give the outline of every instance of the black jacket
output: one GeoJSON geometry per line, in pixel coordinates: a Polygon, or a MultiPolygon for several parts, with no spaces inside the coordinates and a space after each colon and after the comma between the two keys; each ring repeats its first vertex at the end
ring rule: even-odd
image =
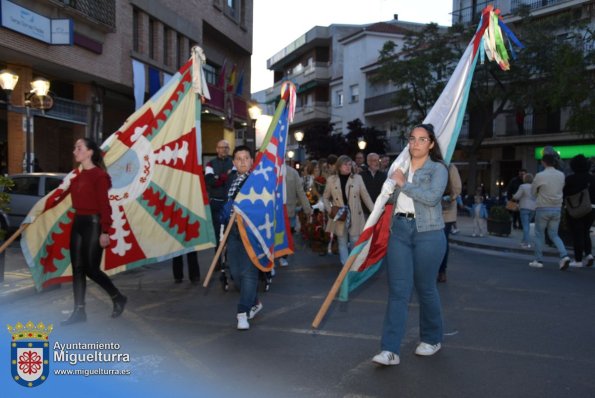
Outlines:
{"type": "Polygon", "coordinates": [[[578,193],[589,186],[589,192],[591,203],[595,205],[595,176],[587,172],[582,172],[584,173],[579,173],[568,175],[565,180],[565,185],[563,189],[563,194],[564,198],[571,195],[578,193]]]}

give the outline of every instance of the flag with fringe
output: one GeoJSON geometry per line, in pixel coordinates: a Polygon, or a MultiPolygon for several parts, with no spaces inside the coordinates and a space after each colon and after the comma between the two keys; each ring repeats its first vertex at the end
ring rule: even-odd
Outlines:
{"type": "MultiPolygon", "coordinates": [[[[445,161],[449,163],[454,151],[465,113],[470,87],[478,57],[483,61],[485,55],[491,61],[497,62],[502,70],[508,70],[510,66],[504,40],[508,40],[509,46],[513,55],[511,40],[518,47],[524,47],[503,22],[499,15],[500,11],[488,5],[482,12],[482,16],[478,28],[443,91],[423,122],[434,125],[436,137],[445,161]]],[[[375,203],[374,209],[367,221],[363,231],[353,248],[348,259],[352,264],[340,287],[339,300],[346,301],[350,292],[362,284],[378,271],[386,252],[394,206],[386,204],[394,189],[388,181],[383,187],[381,193],[375,203]]],[[[392,164],[388,173],[389,177],[398,167],[404,172],[409,168],[410,154],[407,146],[392,164]]]]}
{"type": "Polygon", "coordinates": [[[295,86],[291,83],[285,83],[282,87],[281,99],[255,161],[252,171],[236,197],[233,206],[237,216],[238,227],[243,244],[253,264],[261,270],[267,272],[273,268],[275,258],[293,253],[294,249],[292,236],[289,229],[289,222],[285,204],[284,173],[288,126],[293,117],[295,106],[295,86]]]}
{"type": "MultiPolygon", "coordinates": [[[[112,223],[110,231],[110,245],[104,251],[100,269],[109,274],[114,274],[146,264],[164,260],[186,253],[214,247],[215,239],[201,161],[201,131],[200,127],[201,101],[210,98],[203,69],[205,58],[201,48],[193,47],[191,59],[150,99],[126,120],[122,127],[102,144],[103,158],[112,181],[112,186],[108,193],[112,212],[112,223]]],[[[69,281],[72,277],[69,248],[71,228],[75,213],[70,195],[70,184],[81,172],[76,168],[66,176],[60,186],[39,201],[30,212],[24,222],[30,224],[21,237],[21,247],[38,290],[48,286],[69,281]]]]}

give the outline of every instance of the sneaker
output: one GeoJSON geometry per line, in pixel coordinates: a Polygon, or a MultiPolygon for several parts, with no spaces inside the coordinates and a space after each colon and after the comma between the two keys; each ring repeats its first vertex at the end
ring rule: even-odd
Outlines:
{"type": "Polygon", "coordinates": [[[583,262],[581,261],[575,261],[577,260],[570,262],[569,266],[572,267],[583,267],[583,262]]]}
{"type": "Polygon", "coordinates": [[[280,258],[279,261],[279,263],[281,267],[285,267],[289,265],[288,262],[285,258],[280,258]]]}
{"type": "Polygon", "coordinates": [[[251,309],[248,316],[248,319],[253,319],[256,314],[262,310],[263,306],[263,305],[259,300],[251,309]]]}
{"type": "Polygon", "coordinates": [[[427,343],[421,342],[417,347],[415,351],[416,356],[417,355],[424,356],[429,356],[433,355],[441,349],[441,343],[436,343],[438,344],[432,345],[427,343]]]}
{"type": "Polygon", "coordinates": [[[479,237],[484,237],[484,234],[479,234],[479,237]]]}
{"type": "Polygon", "coordinates": [[[559,269],[562,271],[568,269],[570,262],[571,262],[569,257],[568,256],[564,256],[566,257],[561,258],[559,264],[559,269]]]}
{"type": "Polygon", "coordinates": [[[592,266],[594,262],[594,258],[592,254],[590,254],[583,258],[583,265],[586,267],[590,267],[592,266]]]}
{"type": "Polygon", "coordinates": [[[477,237],[477,235],[478,234],[474,233],[473,232],[472,237],[477,237]]]}
{"type": "Polygon", "coordinates": [[[389,351],[383,351],[373,357],[372,361],[379,364],[388,366],[389,365],[397,365],[400,363],[400,359],[398,355],[393,353],[389,351]]]}
{"type": "Polygon", "coordinates": [[[245,313],[238,313],[237,316],[237,329],[240,330],[248,330],[250,327],[248,320],[248,318],[247,313],[243,312],[245,313]]]}
{"type": "Polygon", "coordinates": [[[459,230],[455,228],[452,228],[451,230],[451,234],[454,234],[455,235],[459,233],[459,230]]]}
{"type": "Polygon", "coordinates": [[[536,268],[542,268],[544,264],[539,261],[535,260],[529,263],[530,268],[531,267],[536,268]]]}

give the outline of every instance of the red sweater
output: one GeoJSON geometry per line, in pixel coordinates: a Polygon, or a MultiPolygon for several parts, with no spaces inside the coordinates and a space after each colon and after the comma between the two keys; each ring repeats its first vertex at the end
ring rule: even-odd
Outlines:
{"type": "Polygon", "coordinates": [[[86,170],[84,168],[77,177],[72,180],[70,190],[74,209],[78,215],[90,215],[99,214],[101,224],[102,232],[108,233],[112,222],[111,215],[111,209],[108,195],[108,191],[111,186],[111,179],[107,172],[98,167],[86,170]]]}

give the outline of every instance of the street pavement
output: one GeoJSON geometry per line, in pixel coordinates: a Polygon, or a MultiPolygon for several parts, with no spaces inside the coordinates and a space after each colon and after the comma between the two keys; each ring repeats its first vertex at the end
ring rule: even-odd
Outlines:
{"type": "MultiPolygon", "coordinates": [[[[278,267],[270,292],[259,294],[265,308],[251,322],[250,331],[236,331],[235,311],[238,295],[233,289],[224,293],[215,277],[208,289],[190,283],[174,284],[170,261],[146,266],[114,276],[113,281],[129,298],[128,306],[120,319],[110,319],[111,301],[94,282],[88,282],[86,323],[63,328],[60,323],[72,309],[71,285],[36,294],[17,244],[7,250],[5,281],[0,290],[0,319],[5,325],[30,320],[54,324],[51,341],[116,342],[130,355],[131,376],[92,376],[82,380],[53,376],[37,389],[59,385],[65,397],[80,393],[68,385],[97,388],[97,377],[137,389],[148,388],[142,395],[149,397],[181,393],[199,397],[500,397],[595,397],[595,346],[590,342],[595,325],[593,308],[595,269],[574,267],[565,272],[558,271],[556,251],[547,247],[544,269],[528,268],[533,252],[520,248],[520,230],[507,237],[472,238],[470,218],[459,217],[459,233],[452,237],[447,284],[439,284],[443,308],[445,336],[442,350],[433,357],[416,357],[413,353],[419,337],[417,299],[413,297],[399,366],[384,368],[370,362],[378,350],[387,294],[386,278],[383,270],[352,295],[348,303],[335,302],[318,330],[310,328],[314,317],[340,269],[338,256],[319,256],[310,251],[298,236],[296,240],[297,253],[289,258],[290,267],[278,267]]],[[[213,255],[213,251],[198,253],[203,278],[213,255]]],[[[7,380],[11,372],[3,371],[0,379],[7,380]]]]}

